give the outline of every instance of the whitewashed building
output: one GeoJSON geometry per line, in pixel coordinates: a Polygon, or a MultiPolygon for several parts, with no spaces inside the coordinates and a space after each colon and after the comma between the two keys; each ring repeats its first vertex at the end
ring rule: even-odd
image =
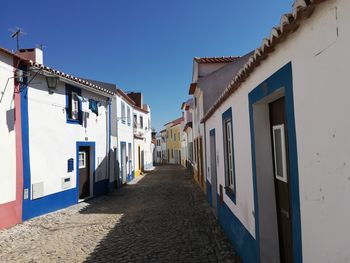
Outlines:
{"type": "Polygon", "coordinates": [[[192,118],[192,112],[193,102],[192,98],[183,103],[181,108],[183,112],[184,121],[183,122],[183,149],[185,158],[184,161],[184,166],[187,167],[191,168],[192,167],[193,157],[193,146],[192,129],[193,125],[192,118]]]}
{"type": "Polygon", "coordinates": [[[2,169],[0,176],[0,229],[4,227],[8,227],[22,221],[22,197],[23,179],[22,175],[23,166],[22,157],[21,122],[21,87],[19,81],[22,75],[19,70],[23,65],[18,63],[21,59],[9,51],[0,47],[0,150],[0,165],[2,169]]]}
{"type": "Polygon", "coordinates": [[[153,151],[154,147],[152,141],[151,115],[151,110],[148,105],[143,103],[143,94],[139,92],[133,92],[126,94],[136,103],[133,107],[133,112],[134,144],[134,166],[135,176],[140,175],[143,171],[148,170],[154,170],[153,161],[153,151]]]}
{"type": "Polygon", "coordinates": [[[227,64],[236,60],[238,57],[219,57],[203,58],[195,57],[193,61],[192,82],[189,88],[189,95],[192,95],[193,99],[192,131],[194,152],[193,161],[193,169],[194,177],[204,192],[206,192],[206,169],[205,171],[206,163],[205,149],[204,136],[205,132],[204,130],[204,126],[201,122],[204,112],[204,104],[205,100],[213,98],[204,93],[204,91],[201,87],[201,78],[211,74],[216,71],[223,67],[227,64]]]}
{"type": "Polygon", "coordinates": [[[160,133],[161,141],[161,163],[167,163],[168,158],[167,153],[167,143],[166,130],[164,129],[159,132],[160,133]]]}
{"type": "Polygon", "coordinates": [[[235,75],[220,97],[208,111],[204,113],[203,121],[206,128],[206,154],[208,158],[208,180],[215,192],[216,211],[220,222],[244,262],[346,262],[350,259],[348,227],[350,216],[347,202],[350,198],[349,167],[350,145],[348,138],[350,127],[347,116],[350,109],[348,99],[350,92],[348,85],[348,63],[350,56],[347,51],[350,43],[350,2],[346,0],[318,1],[305,1],[301,0],[294,3],[292,13],[282,16],[280,23],[235,75]]]}
{"type": "Polygon", "coordinates": [[[114,100],[115,109],[114,109],[112,117],[112,129],[115,136],[114,143],[114,150],[118,155],[117,159],[118,169],[118,180],[119,184],[124,184],[130,181],[134,178],[134,169],[135,165],[134,152],[134,139],[133,114],[133,108],[135,105],[135,103],[125,92],[118,88],[114,100]]]}
{"type": "Polygon", "coordinates": [[[162,136],[160,133],[157,133],[155,139],[155,149],[154,153],[155,151],[154,159],[155,163],[160,164],[162,161],[162,150],[161,146],[162,136]]]}
{"type": "Polygon", "coordinates": [[[110,108],[111,99],[115,94],[115,90],[110,90],[91,83],[91,82],[66,74],[43,65],[41,50],[37,49],[21,50],[21,56],[31,59],[26,69],[28,76],[25,80],[25,85],[21,94],[21,106],[23,157],[23,220],[27,219],[71,205],[85,199],[105,193],[112,183],[108,158],[111,149],[110,134],[111,113],[110,108]]]}

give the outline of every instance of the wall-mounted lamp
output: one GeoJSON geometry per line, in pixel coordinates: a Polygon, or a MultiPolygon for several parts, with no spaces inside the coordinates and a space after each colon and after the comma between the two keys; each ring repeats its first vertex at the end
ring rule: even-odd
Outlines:
{"type": "Polygon", "coordinates": [[[15,74],[15,79],[17,83],[23,84],[24,82],[24,72],[20,69],[16,69],[15,74]]]}
{"type": "Polygon", "coordinates": [[[47,85],[49,90],[50,95],[51,94],[54,93],[55,88],[56,89],[58,81],[58,77],[54,76],[46,76],[47,85]]]}

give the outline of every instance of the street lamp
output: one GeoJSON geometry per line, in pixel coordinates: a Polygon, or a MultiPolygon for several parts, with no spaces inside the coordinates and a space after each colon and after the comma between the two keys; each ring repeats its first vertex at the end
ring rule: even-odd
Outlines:
{"type": "Polygon", "coordinates": [[[53,94],[55,89],[56,89],[58,81],[58,77],[54,76],[46,76],[46,80],[50,95],[51,94],[53,94]]]}

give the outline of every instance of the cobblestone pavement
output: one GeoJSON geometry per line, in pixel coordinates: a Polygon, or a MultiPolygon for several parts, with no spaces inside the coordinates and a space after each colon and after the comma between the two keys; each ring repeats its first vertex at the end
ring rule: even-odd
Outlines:
{"type": "Polygon", "coordinates": [[[128,185],[119,191],[104,197],[94,199],[86,203],[81,203],[72,207],[31,220],[6,230],[0,230],[0,262],[170,262],[240,262],[228,240],[224,235],[202,193],[184,169],[178,166],[170,165],[159,167],[135,184],[128,185]]]}

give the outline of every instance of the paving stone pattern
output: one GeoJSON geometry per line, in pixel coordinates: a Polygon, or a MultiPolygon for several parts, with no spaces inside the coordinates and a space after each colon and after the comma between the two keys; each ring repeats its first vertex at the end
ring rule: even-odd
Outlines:
{"type": "Polygon", "coordinates": [[[203,194],[190,176],[182,167],[171,165],[158,167],[135,184],[128,185],[122,189],[112,194],[91,200],[60,211],[36,218],[6,230],[0,230],[0,262],[170,262],[241,262],[219,226],[203,194]]]}

